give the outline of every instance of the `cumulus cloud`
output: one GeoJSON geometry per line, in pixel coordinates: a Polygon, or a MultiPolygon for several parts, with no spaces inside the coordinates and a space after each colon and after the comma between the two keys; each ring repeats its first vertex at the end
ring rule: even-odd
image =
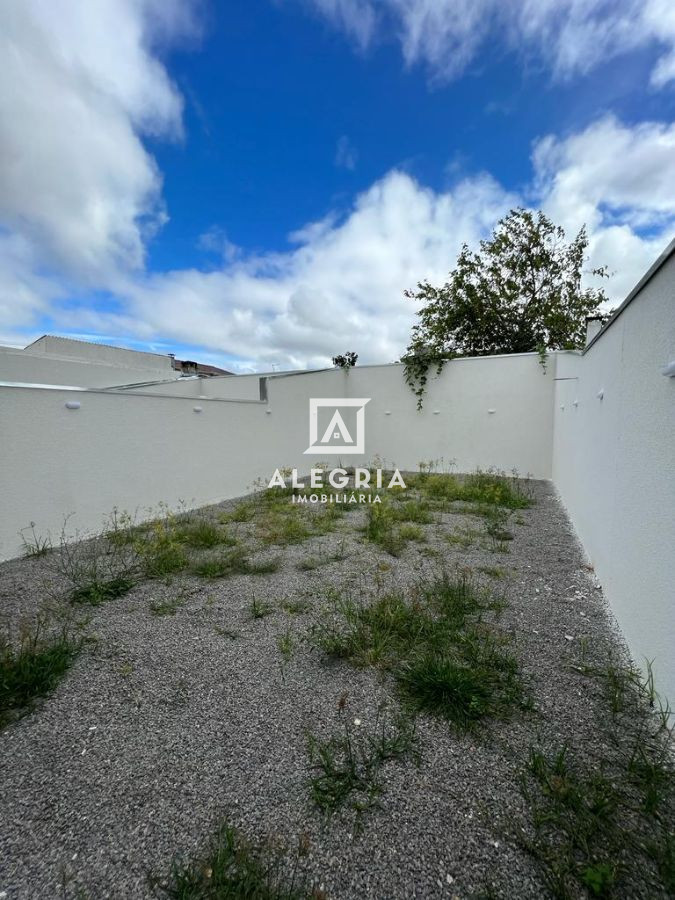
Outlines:
{"type": "Polygon", "coordinates": [[[401,295],[404,287],[413,286],[419,278],[443,279],[463,240],[475,241],[486,232],[515,199],[487,175],[459,183],[450,193],[437,193],[420,185],[406,173],[393,171],[358,197],[351,211],[339,223],[333,219],[292,235],[300,245],[286,253],[255,255],[215,272],[183,270],[132,281],[127,287],[127,297],[137,316],[163,336],[224,349],[240,357],[244,368],[255,361],[262,367],[324,365],[342,344],[358,351],[363,362],[390,361],[399,357],[408,340],[414,306],[401,295]]]}
{"type": "Polygon", "coordinates": [[[603,285],[617,302],[621,300],[664,247],[675,231],[675,124],[644,123],[631,127],[625,126],[613,116],[605,116],[582,131],[564,139],[548,136],[536,142],[533,152],[534,178],[533,197],[553,219],[572,233],[585,224],[590,236],[590,266],[607,265],[615,274],[610,282],[603,285]]]}
{"type": "Polygon", "coordinates": [[[157,45],[194,30],[188,4],[173,0],[99,0],[89,3],[66,0],[57,4],[42,0],[8,0],[0,6],[0,56],[3,62],[3,77],[0,83],[0,160],[0,221],[26,244],[42,265],[81,282],[98,283],[125,269],[142,268],[146,238],[166,220],[161,193],[161,174],[141,141],[142,134],[178,139],[181,134],[182,99],[154,52],[157,45]]]}
{"type": "Polygon", "coordinates": [[[675,79],[675,8],[670,0],[357,0],[310,0],[316,10],[355,39],[361,49],[393,33],[398,37],[406,64],[426,64],[433,78],[448,80],[460,75],[495,35],[511,49],[536,57],[543,66],[550,67],[554,78],[563,79],[588,72],[602,61],[653,44],[660,54],[650,79],[655,87],[661,87],[675,79]]]}
{"type": "MultiPolygon", "coordinates": [[[[576,134],[544,136],[532,146],[532,182],[521,195],[514,195],[487,173],[455,179],[447,190],[433,191],[402,171],[389,172],[356,197],[348,209],[333,209],[291,233],[286,252],[245,254],[217,224],[200,237],[199,246],[211,256],[209,267],[149,274],[143,265],[148,238],[165,220],[159,170],[142,142],[146,134],[180,141],[182,130],[182,98],[160,61],[159,46],[196,32],[188,3],[177,0],[102,0],[88,4],[65,0],[57,5],[42,0],[10,0],[0,6],[0,47],[4,73],[0,95],[0,339],[14,342],[42,317],[49,316],[58,330],[107,335],[113,342],[166,342],[236,358],[241,369],[325,365],[336,351],[355,350],[363,363],[399,358],[408,341],[415,306],[401,292],[421,279],[443,282],[463,241],[472,244],[490,233],[497,219],[516,204],[540,206],[572,232],[588,224],[592,265],[607,264],[619,274],[608,284],[613,300],[620,301],[671,237],[675,221],[675,126],[656,122],[628,126],[607,115],[576,134]],[[94,301],[99,291],[107,298],[103,308],[94,301]]],[[[324,0],[322,10],[337,21],[361,11],[363,41],[369,38],[369,0],[324,0]]],[[[424,17],[410,20],[411,60],[421,51],[428,26],[424,17]]],[[[433,16],[436,4],[397,2],[404,12],[433,16]]],[[[532,29],[542,32],[534,13],[545,17],[546,0],[532,10],[532,29]]],[[[657,78],[666,79],[669,62],[663,56],[657,78]]]]}
{"type": "Polygon", "coordinates": [[[237,260],[215,272],[179,271],[134,280],[126,288],[127,302],[146,332],[223,350],[240,358],[240,367],[325,365],[338,347],[348,347],[359,352],[362,362],[389,361],[399,357],[407,344],[415,306],[401,294],[423,277],[437,283],[444,281],[462,242],[473,244],[491,231],[497,219],[517,203],[542,208],[571,235],[586,223],[590,239],[589,268],[606,264],[615,275],[603,285],[613,303],[619,303],[670,239],[675,224],[675,127],[653,122],[630,127],[609,116],[564,139],[549,135],[533,144],[531,186],[523,196],[510,193],[487,174],[461,180],[445,192],[434,192],[404,172],[391,172],[358,197],[353,206],[341,219],[336,213],[293,234],[294,246],[285,253],[261,254],[237,260]]]}

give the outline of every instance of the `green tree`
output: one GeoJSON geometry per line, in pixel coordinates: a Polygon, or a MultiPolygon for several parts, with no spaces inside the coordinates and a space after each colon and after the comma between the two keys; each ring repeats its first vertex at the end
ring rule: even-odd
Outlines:
{"type": "MultiPolygon", "coordinates": [[[[584,227],[571,242],[566,242],[564,228],[555,225],[542,213],[516,208],[498,222],[491,239],[481,241],[477,252],[463,245],[455,268],[441,287],[435,287],[426,281],[418,283],[416,290],[404,294],[422,305],[404,358],[406,380],[417,395],[420,408],[429,369],[435,367],[438,373],[446,360],[461,355],[474,356],[539,351],[544,361],[546,350],[582,348],[585,338],[585,319],[608,299],[600,288],[582,288],[581,279],[588,241],[584,227]]],[[[606,267],[591,270],[593,275],[607,276],[606,267]]]]}

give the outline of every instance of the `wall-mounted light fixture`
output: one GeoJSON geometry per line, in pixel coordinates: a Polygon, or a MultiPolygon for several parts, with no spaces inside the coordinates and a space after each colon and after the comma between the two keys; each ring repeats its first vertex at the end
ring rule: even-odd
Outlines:
{"type": "Polygon", "coordinates": [[[390,410],[386,410],[384,414],[388,416],[391,415],[391,411],[390,410]]]}
{"type": "Polygon", "coordinates": [[[561,404],[560,408],[563,412],[565,408],[565,405],[563,404],[561,404]]]}
{"type": "Polygon", "coordinates": [[[194,406],[192,410],[196,413],[201,413],[203,409],[201,406],[194,406]]]}
{"type": "Polygon", "coordinates": [[[604,396],[604,388],[603,390],[602,388],[598,391],[597,396],[599,400],[603,400],[604,396]]]}
{"type": "Polygon", "coordinates": [[[675,360],[673,360],[665,366],[662,370],[662,375],[669,377],[675,377],[675,360]]]}
{"type": "Polygon", "coordinates": [[[67,409],[74,410],[80,409],[81,405],[79,401],[68,401],[64,404],[67,409]]]}
{"type": "Polygon", "coordinates": [[[438,415],[440,414],[440,410],[433,410],[433,415],[438,415]]]}
{"type": "Polygon", "coordinates": [[[491,408],[486,412],[491,415],[496,413],[496,409],[492,408],[491,408]]]}
{"type": "Polygon", "coordinates": [[[579,402],[576,398],[573,402],[573,406],[576,408],[577,406],[578,408],[579,402]]]}
{"type": "Polygon", "coordinates": [[[267,414],[265,415],[271,415],[272,411],[270,409],[266,409],[265,413],[267,414]]]}

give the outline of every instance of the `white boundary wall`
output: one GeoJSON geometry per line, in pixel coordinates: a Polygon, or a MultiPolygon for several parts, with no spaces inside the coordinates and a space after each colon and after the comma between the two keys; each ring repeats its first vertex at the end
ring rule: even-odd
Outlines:
{"type": "MultiPolygon", "coordinates": [[[[85,532],[97,528],[114,506],[146,514],[159,504],[197,506],[244,494],[258,478],[268,479],[276,467],[294,466],[304,472],[318,460],[302,454],[309,442],[308,407],[309,397],[371,397],[366,410],[366,451],[363,458],[345,457],[346,466],[373,461],[376,456],[403,469],[416,469],[421,461],[434,461],[462,472],[490,466],[554,480],[637,662],[653,658],[659,686],[675,699],[675,379],[662,376],[661,369],[675,358],[675,241],[584,353],[553,353],[544,374],[536,354],[454,360],[429,383],[421,413],[398,365],[267,376],[265,401],[261,401],[259,376],[188,379],[129,391],[73,390],[0,385],[0,560],[20,553],[19,529],[34,521],[39,532],[57,537],[66,515],[74,514],[69,526],[85,532]],[[80,402],[79,410],[66,409],[66,401],[80,402]]],[[[37,381],[31,370],[24,379],[11,379],[37,381]]]]}
{"type": "MultiPolygon", "coordinates": [[[[212,399],[193,394],[200,384],[187,378],[177,387],[191,394],[176,397],[137,391],[107,391],[11,386],[0,386],[0,430],[3,464],[0,479],[0,558],[11,558],[20,552],[19,530],[34,521],[39,531],[58,536],[65,516],[74,513],[70,526],[85,531],[97,528],[114,506],[131,511],[182,501],[192,507],[244,494],[257,478],[270,479],[276,467],[293,466],[304,472],[318,459],[303,454],[309,443],[309,397],[372,397],[366,409],[365,455],[344,457],[345,466],[371,461],[378,455],[401,468],[416,469],[420,461],[436,460],[461,471],[490,466],[550,478],[553,377],[542,372],[536,354],[458,360],[448,364],[439,378],[431,381],[422,412],[416,410],[416,399],[404,382],[401,365],[366,367],[347,372],[332,370],[268,378],[267,402],[212,399]],[[66,409],[66,402],[80,403],[80,409],[66,409]]],[[[337,465],[339,460],[325,456],[324,461],[337,465]]]]}
{"type": "Polygon", "coordinates": [[[664,377],[661,370],[675,358],[675,254],[670,256],[583,354],[562,354],[557,356],[553,468],[553,478],[637,663],[654,659],[657,683],[675,701],[675,377],[664,377]]]}

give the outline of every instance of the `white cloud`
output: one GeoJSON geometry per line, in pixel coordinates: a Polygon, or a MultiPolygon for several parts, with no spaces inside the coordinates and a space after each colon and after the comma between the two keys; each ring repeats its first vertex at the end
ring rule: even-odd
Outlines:
{"type": "MultiPolygon", "coordinates": [[[[285,253],[265,254],[240,259],[216,272],[180,271],[133,280],[127,287],[128,304],[145,333],[219,349],[240,358],[242,367],[325,365],[334,353],[353,348],[364,362],[389,361],[400,356],[408,341],[415,308],[401,293],[424,277],[440,284],[453,264],[461,242],[476,243],[511,206],[521,203],[541,207],[572,236],[585,222],[590,235],[590,267],[606,264],[616,275],[603,285],[613,303],[619,303],[670,239],[675,226],[675,127],[649,122],[631,128],[608,116],[566,139],[547,136],[533,146],[533,183],[525,196],[512,195],[488,175],[464,179],[445,192],[433,192],[403,172],[391,172],[358,197],[352,209],[341,220],[335,213],[291,235],[297,246],[285,253]]],[[[115,327],[103,320],[101,327],[115,327]]]]}
{"type": "MultiPolygon", "coordinates": [[[[463,240],[476,241],[515,200],[487,175],[462,182],[451,192],[438,194],[421,186],[407,174],[393,171],[359,197],[344,222],[325,222],[292,236],[301,244],[288,252],[253,256],[216,272],[178,271],[134,281],[126,288],[130,306],[149,330],[175,340],[217,348],[268,368],[273,363],[285,366],[322,365],[341,349],[355,349],[363,362],[390,361],[398,357],[407,343],[414,307],[401,292],[422,277],[443,280],[463,240]]],[[[111,329],[104,317],[99,327],[111,329]]]]}
{"type": "Polygon", "coordinates": [[[374,4],[369,0],[308,0],[312,5],[329,21],[346,32],[356,43],[361,48],[365,48],[372,40],[376,23],[376,15],[374,4]]]}
{"type": "Polygon", "coordinates": [[[554,220],[573,233],[586,223],[590,239],[590,262],[594,267],[607,263],[615,275],[610,283],[602,285],[620,302],[675,232],[675,124],[644,123],[629,128],[611,116],[605,116],[581,132],[562,140],[549,136],[536,143],[533,152],[535,175],[534,198],[554,220]]]}
{"type": "MultiPolygon", "coordinates": [[[[4,73],[0,91],[0,335],[11,341],[47,314],[61,330],[104,334],[120,341],[171,342],[235,356],[243,367],[323,365],[337,352],[356,350],[362,362],[397,359],[407,344],[415,308],[401,292],[423,278],[440,283],[454,263],[461,242],[476,243],[512,205],[524,202],[542,208],[573,232],[585,221],[589,229],[593,265],[605,263],[619,274],[608,286],[614,300],[620,300],[667,242],[675,224],[675,126],[654,122],[628,127],[606,116],[577,134],[544,137],[533,146],[533,181],[523,197],[514,196],[487,174],[456,180],[446,191],[433,191],[401,171],[390,172],[357,197],[349,210],[332,210],[290,234],[288,251],[246,256],[217,225],[202,236],[201,247],[217,254],[216,269],[147,273],[143,264],[148,235],[164,221],[160,173],[141,140],[146,133],[180,140],[182,101],[157,55],[159,45],[194,32],[188,4],[174,0],[102,0],[86,4],[65,0],[56,6],[44,0],[10,0],[0,6],[0,47],[4,73]],[[101,311],[91,297],[99,289],[117,298],[112,311],[101,311]]],[[[410,60],[443,53],[425,49],[438,4],[385,0],[409,14],[410,60]]],[[[366,0],[324,2],[324,11],[339,20],[360,10],[363,41],[377,23],[366,0]]],[[[542,34],[552,20],[546,18],[547,0],[531,10],[533,33],[542,34]]],[[[574,5],[580,19],[599,4],[574,5]]],[[[436,23],[456,33],[453,17],[436,23]]],[[[669,62],[663,56],[659,79],[666,78],[669,62]]],[[[576,64],[561,52],[561,68],[576,64]]],[[[455,19],[465,7],[454,3],[455,19]]],[[[648,0],[653,15],[657,0],[648,0]]]]}
{"type": "Polygon", "coordinates": [[[356,168],[358,157],[358,152],[346,135],[342,135],[339,139],[337,143],[335,158],[335,165],[339,168],[343,168],[352,171],[356,168]]]}
{"type": "Polygon", "coordinates": [[[493,52],[495,41],[511,50],[537,58],[542,66],[550,68],[554,78],[563,79],[587,72],[602,62],[625,53],[653,44],[660,54],[650,79],[655,87],[661,87],[675,78],[675,8],[670,0],[358,0],[309,0],[320,13],[353,37],[362,50],[378,39],[386,39],[393,31],[398,37],[406,64],[425,64],[434,78],[445,80],[459,76],[482,51],[493,52]]]}
{"type": "Polygon", "coordinates": [[[165,221],[159,170],[139,139],[143,133],[178,139],[181,135],[182,99],[153,51],[154,45],[193,30],[188,5],[175,0],[98,0],[84,4],[75,0],[8,0],[0,6],[0,56],[4,70],[0,86],[0,160],[0,222],[29,245],[41,264],[79,281],[94,284],[110,278],[120,270],[143,267],[145,238],[165,221]]]}

